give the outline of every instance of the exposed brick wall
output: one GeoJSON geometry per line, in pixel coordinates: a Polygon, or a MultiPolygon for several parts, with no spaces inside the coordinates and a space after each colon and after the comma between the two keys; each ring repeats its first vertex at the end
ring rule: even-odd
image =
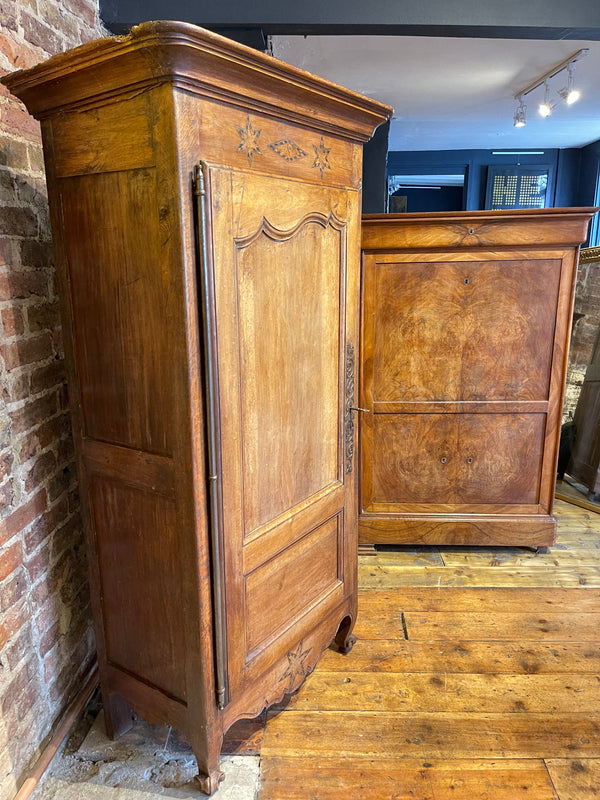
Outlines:
{"type": "Polygon", "coordinates": [[[584,315],[574,323],[569,358],[563,420],[565,422],[573,418],[587,366],[591,360],[595,344],[600,332],[600,260],[579,265],[576,289],[574,313],[584,315]]]}
{"type": "MultiPolygon", "coordinates": [[[[19,101],[0,87],[0,800],[11,799],[51,732],[53,724],[80,687],[83,675],[93,661],[94,645],[90,617],[87,576],[71,437],[39,127],[19,101]]],[[[98,0],[0,0],[0,74],[34,65],[45,58],[104,34],[98,22],[98,0]]]]}

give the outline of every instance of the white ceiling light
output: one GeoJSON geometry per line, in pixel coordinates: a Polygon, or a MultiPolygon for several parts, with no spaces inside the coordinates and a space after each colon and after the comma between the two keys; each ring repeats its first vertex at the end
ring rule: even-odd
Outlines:
{"type": "Polygon", "coordinates": [[[538,108],[540,115],[547,118],[556,106],[550,96],[550,80],[566,70],[568,74],[567,86],[558,92],[560,98],[570,105],[579,99],[581,93],[574,87],[573,72],[573,65],[590,52],[588,48],[582,48],[533,81],[526,87],[514,96],[518,104],[514,114],[514,127],[522,127],[526,124],[524,98],[540,86],[544,85],[544,97],[538,108]]]}
{"type": "Polygon", "coordinates": [[[545,83],[544,99],[539,105],[538,109],[539,113],[542,117],[547,117],[553,112],[554,106],[550,98],[550,88],[548,82],[545,83]]]}

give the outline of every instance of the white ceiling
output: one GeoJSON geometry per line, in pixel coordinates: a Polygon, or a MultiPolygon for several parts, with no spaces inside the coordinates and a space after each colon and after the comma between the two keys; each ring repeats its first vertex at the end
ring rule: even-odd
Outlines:
{"type": "MultiPolygon", "coordinates": [[[[393,106],[394,114],[390,131],[389,150],[492,149],[538,149],[580,147],[600,139],[600,42],[565,40],[520,40],[375,36],[273,36],[273,54],[283,60],[393,106]],[[557,64],[585,46],[589,54],[576,64],[574,74],[576,85],[583,97],[571,107],[560,101],[550,117],[543,119],[536,110],[544,91],[539,88],[527,96],[527,126],[514,129],[513,116],[516,105],[514,95],[557,64]]],[[[553,95],[566,84],[566,71],[551,81],[553,95]]]]}

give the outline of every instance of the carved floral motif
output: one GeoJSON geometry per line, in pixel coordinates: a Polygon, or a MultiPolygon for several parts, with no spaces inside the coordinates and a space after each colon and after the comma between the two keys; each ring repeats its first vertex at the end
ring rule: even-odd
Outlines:
{"type": "Polygon", "coordinates": [[[261,152],[258,142],[262,129],[254,129],[248,115],[245,128],[236,127],[239,135],[240,135],[241,140],[238,147],[238,151],[246,153],[250,165],[252,165],[252,159],[255,154],[260,154],[261,152]]]}
{"type": "Polygon", "coordinates": [[[326,148],[324,144],[324,140],[322,136],[321,138],[319,146],[313,145],[313,148],[315,152],[315,159],[313,164],[313,168],[318,168],[320,171],[321,177],[322,179],[325,169],[331,169],[331,166],[329,162],[329,155],[331,148],[326,148]]]}
{"type": "Polygon", "coordinates": [[[280,680],[280,684],[287,680],[287,686],[285,693],[290,693],[294,690],[300,679],[304,678],[310,673],[312,668],[306,662],[311,652],[312,648],[303,650],[303,640],[301,640],[295,650],[287,652],[288,665],[280,680]]]}

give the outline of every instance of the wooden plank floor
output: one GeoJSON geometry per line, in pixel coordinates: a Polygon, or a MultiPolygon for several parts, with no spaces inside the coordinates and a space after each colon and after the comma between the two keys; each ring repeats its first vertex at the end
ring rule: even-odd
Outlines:
{"type": "MultiPolygon", "coordinates": [[[[266,726],[256,722],[248,730],[251,751],[261,753],[261,800],[448,800],[583,800],[600,797],[600,515],[561,501],[556,504],[559,527],[557,544],[546,555],[519,548],[408,548],[360,558],[358,642],[347,657],[328,650],[299,692],[286,703],[268,713],[266,726]]],[[[250,752],[243,733],[230,739],[241,752],[250,752]]]]}

